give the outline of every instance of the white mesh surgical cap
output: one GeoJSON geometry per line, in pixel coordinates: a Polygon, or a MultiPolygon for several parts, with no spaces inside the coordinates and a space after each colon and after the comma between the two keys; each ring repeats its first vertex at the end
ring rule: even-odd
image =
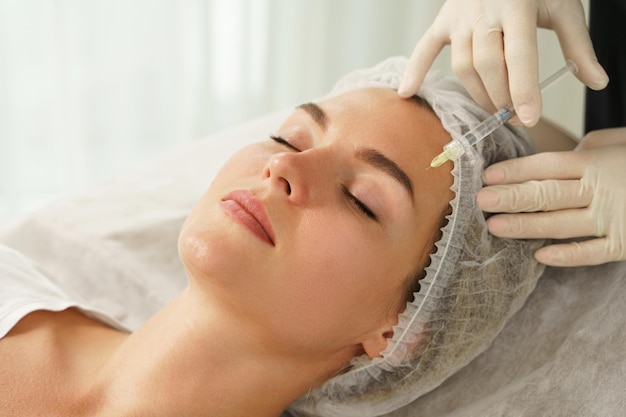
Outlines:
{"type": "MultiPolygon", "coordinates": [[[[400,408],[433,389],[487,348],[512,314],[520,308],[534,287],[543,267],[535,261],[533,255],[543,242],[536,240],[514,240],[498,238],[488,233],[485,216],[475,204],[475,194],[482,186],[481,174],[485,167],[498,161],[528,154],[531,150],[530,142],[521,130],[505,125],[454,162],[452,191],[456,195],[450,203],[451,211],[422,280],[419,289],[401,314],[381,358],[371,360],[364,356],[354,359],[350,370],[331,379],[291,405],[290,410],[298,415],[311,415],[327,417],[344,416],[379,416],[400,408]]],[[[457,138],[488,116],[467,94],[457,80],[430,73],[417,94],[428,102],[452,138],[457,138]]],[[[331,92],[331,96],[359,88],[378,87],[398,89],[407,60],[401,56],[385,60],[373,68],[352,72],[342,79],[331,92]]]]}

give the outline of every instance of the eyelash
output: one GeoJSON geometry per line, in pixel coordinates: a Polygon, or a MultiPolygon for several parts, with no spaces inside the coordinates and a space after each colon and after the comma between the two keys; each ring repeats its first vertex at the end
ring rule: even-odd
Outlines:
{"type": "MultiPolygon", "coordinates": [[[[342,186],[342,191],[345,197],[363,214],[375,221],[379,220],[378,219],[374,212],[366,205],[351,193],[347,187],[342,186]]],[[[279,136],[273,135],[269,135],[270,139],[294,151],[301,152],[301,151],[285,139],[279,136]]]]}
{"type": "Polygon", "coordinates": [[[366,205],[356,197],[344,186],[342,188],[343,193],[354,206],[362,213],[371,219],[377,221],[378,219],[375,213],[366,205]]]}
{"type": "Polygon", "coordinates": [[[268,137],[274,141],[292,150],[299,152],[301,152],[302,151],[293,145],[288,141],[280,136],[271,135],[268,137]]]}

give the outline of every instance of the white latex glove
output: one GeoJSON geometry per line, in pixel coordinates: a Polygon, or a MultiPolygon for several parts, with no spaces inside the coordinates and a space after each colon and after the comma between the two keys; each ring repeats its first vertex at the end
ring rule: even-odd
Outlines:
{"type": "Polygon", "coordinates": [[[614,261],[626,260],[626,128],[597,130],[588,134],[574,151],[564,152],[548,152],[501,162],[488,167],[482,176],[486,185],[477,195],[477,201],[482,210],[488,212],[521,214],[498,214],[488,218],[488,228],[493,235],[509,238],[543,238],[564,239],[582,237],[596,237],[582,242],[557,243],[546,246],[536,252],[535,257],[541,263],[557,266],[593,265],[614,261]]]}
{"type": "Polygon", "coordinates": [[[578,67],[577,78],[592,89],[602,89],[608,84],[608,76],[597,60],[587,29],[583,8],[579,0],[448,0],[443,6],[434,22],[418,42],[412,54],[399,91],[400,96],[409,97],[417,92],[434,60],[445,45],[451,44],[452,68],[469,93],[478,104],[491,113],[512,102],[520,121],[529,127],[538,122],[541,112],[541,97],[539,87],[537,39],[536,33],[538,27],[554,30],[558,37],[565,59],[572,59],[578,67]]]}

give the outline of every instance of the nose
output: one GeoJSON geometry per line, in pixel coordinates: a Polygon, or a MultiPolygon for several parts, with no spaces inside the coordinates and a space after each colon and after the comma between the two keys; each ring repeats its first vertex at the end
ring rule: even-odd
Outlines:
{"type": "Polygon", "coordinates": [[[329,176],[332,171],[330,166],[329,156],[323,150],[317,149],[313,149],[298,153],[292,152],[286,152],[273,155],[263,169],[263,178],[270,181],[270,187],[289,200],[292,204],[300,206],[304,205],[311,197],[313,193],[318,194],[325,188],[320,186],[324,179],[329,176]]]}

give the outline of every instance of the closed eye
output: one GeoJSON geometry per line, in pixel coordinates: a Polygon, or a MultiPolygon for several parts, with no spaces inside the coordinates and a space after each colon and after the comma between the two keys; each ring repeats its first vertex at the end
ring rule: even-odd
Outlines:
{"type": "Polygon", "coordinates": [[[378,221],[376,214],[366,205],[356,197],[344,186],[342,188],[342,192],[351,203],[362,213],[373,220],[378,221]]]}
{"type": "Polygon", "coordinates": [[[271,135],[268,137],[274,141],[292,150],[299,152],[301,152],[302,151],[293,145],[288,141],[280,136],[271,135]]]}
{"type": "MultiPolygon", "coordinates": [[[[345,197],[363,214],[375,221],[378,221],[376,214],[365,204],[350,192],[346,186],[342,186],[342,191],[345,197]]],[[[301,150],[282,137],[274,135],[269,135],[270,139],[292,150],[297,152],[301,152],[301,150]]]]}

